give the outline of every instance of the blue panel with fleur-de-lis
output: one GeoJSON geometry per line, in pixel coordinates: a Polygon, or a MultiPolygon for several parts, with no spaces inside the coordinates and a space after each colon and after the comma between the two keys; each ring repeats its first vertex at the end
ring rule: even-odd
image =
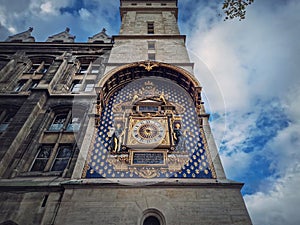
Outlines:
{"type": "MultiPolygon", "coordinates": [[[[154,77],[147,78],[143,78],[133,81],[115,92],[110,98],[108,102],[102,111],[100,123],[95,133],[93,146],[89,149],[88,158],[85,167],[83,178],[146,178],[138,171],[144,169],[154,170],[157,172],[152,174],[151,178],[215,178],[213,167],[202,128],[200,127],[194,104],[189,94],[181,87],[171,80],[154,77]],[[177,139],[177,148],[185,152],[186,159],[179,168],[175,170],[168,167],[170,165],[165,165],[160,168],[159,166],[151,168],[151,165],[147,165],[148,168],[131,165],[124,169],[117,168],[109,159],[117,156],[112,155],[110,150],[113,140],[111,133],[112,127],[115,127],[115,118],[113,106],[122,102],[128,102],[133,98],[134,93],[138,93],[147,81],[151,81],[159,92],[164,93],[166,100],[176,103],[184,108],[181,119],[180,147],[177,139]]],[[[166,157],[174,157],[169,152],[166,157]]]]}

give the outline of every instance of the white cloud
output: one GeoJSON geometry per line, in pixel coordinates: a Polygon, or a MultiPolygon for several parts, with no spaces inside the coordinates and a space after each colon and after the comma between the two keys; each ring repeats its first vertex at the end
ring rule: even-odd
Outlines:
{"type": "Polygon", "coordinates": [[[87,20],[91,18],[92,14],[89,12],[90,11],[84,8],[81,8],[79,11],[80,16],[83,20],[87,20]]]}
{"type": "Polygon", "coordinates": [[[8,27],[8,29],[12,34],[16,33],[16,29],[13,27],[8,27]]]}
{"type": "Polygon", "coordinates": [[[300,44],[298,40],[300,33],[300,2],[295,0],[277,2],[265,0],[267,1],[256,1],[248,10],[245,22],[229,21],[225,22],[216,20],[216,12],[214,7],[199,8],[196,14],[190,16],[191,20],[185,21],[188,28],[190,40],[188,44],[194,55],[194,61],[201,64],[200,69],[196,67],[196,75],[203,86],[208,102],[210,112],[219,114],[220,118],[212,122],[213,133],[217,133],[218,140],[222,139],[221,156],[225,170],[229,178],[243,178],[247,187],[255,184],[257,192],[246,196],[246,202],[255,225],[284,224],[295,225],[300,223],[297,208],[300,202],[300,193],[296,187],[299,186],[300,138],[300,81],[298,65],[300,61],[300,44]],[[220,137],[220,131],[222,127],[227,127],[223,133],[223,138],[220,137]],[[207,65],[208,69],[204,70],[202,64],[207,65]]]}
{"type": "MultiPolygon", "coordinates": [[[[210,29],[203,25],[203,17],[208,18],[212,17],[211,12],[207,14],[202,14],[198,20],[198,25],[192,34],[189,46],[204,61],[215,76],[224,95],[226,105],[231,109],[246,107],[251,107],[251,101],[253,97],[260,97],[267,98],[279,95],[288,90],[289,86],[299,77],[297,75],[298,53],[300,49],[299,41],[296,40],[300,29],[300,23],[298,13],[295,12],[300,10],[300,4],[293,1],[288,5],[279,9],[276,14],[265,9],[265,13],[255,11],[255,7],[261,8],[258,1],[250,8],[245,22],[232,21],[226,22],[213,22],[210,29]]],[[[206,85],[204,88],[210,97],[214,95],[214,90],[210,91],[210,83],[200,78],[200,82],[206,85]]]]}
{"type": "Polygon", "coordinates": [[[25,1],[14,0],[8,1],[4,0],[0,0],[0,40],[6,40],[7,36],[27,30],[29,26],[34,28],[33,35],[37,41],[43,41],[52,35],[64,31],[66,27],[70,27],[72,35],[76,35],[76,41],[81,42],[87,41],[89,37],[101,31],[103,27],[107,28],[109,34],[118,33],[119,27],[118,9],[119,1],[97,0],[82,1],[80,6],[78,1],[72,0],[23,0],[25,1]],[[12,27],[16,30],[10,29],[10,33],[8,29],[12,27]]]}
{"type": "Polygon", "coordinates": [[[40,7],[43,13],[55,14],[55,10],[51,3],[52,2],[48,2],[41,4],[41,5],[40,7]]]}
{"type": "Polygon", "coordinates": [[[290,175],[286,175],[284,178],[276,180],[276,181],[272,187],[271,190],[266,188],[263,192],[258,192],[252,195],[248,195],[244,196],[244,198],[254,225],[280,225],[284,224],[291,225],[299,225],[300,223],[299,205],[300,199],[299,191],[300,175],[300,168],[298,165],[297,172],[290,175]]]}

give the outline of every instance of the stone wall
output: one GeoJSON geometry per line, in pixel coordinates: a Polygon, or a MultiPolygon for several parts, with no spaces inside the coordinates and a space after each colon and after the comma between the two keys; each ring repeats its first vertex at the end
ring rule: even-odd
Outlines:
{"type": "Polygon", "coordinates": [[[193,186],[161,187],[100,187],[67,187],[56,219],[54,224],[75,225],[87,224],[108,225],[140,224],[145,211],[153,209],[161,213],[168,225],[208,225],[227,225],[231,224],[240,225],[247,225],[251,223],[240,192],[240,187],[229,188],[222,185],[215,185],[208,187],[205,185],[194,187],[193,186]]]}
{"type": "Polygon", "coordinates": [[[0,192],[0,213],[0,223],[10,220],[20,225],[30,225],[51,224],[54,219],[60,197],[60,192],[49,192],[45,190],[43,191],[37,189],[33,190],[6,191],[0,192]]]}

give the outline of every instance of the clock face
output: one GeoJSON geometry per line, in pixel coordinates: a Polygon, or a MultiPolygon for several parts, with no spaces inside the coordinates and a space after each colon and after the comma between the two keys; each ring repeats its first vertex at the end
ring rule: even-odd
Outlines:
{"type": "Polygon", "coordinates": [[[133,126],[132,135],[137,142],[144,144],[151,144],[160,143],[164,137],[165,135],[165,130],[163,126],[160,122],[153,120],[147,119],[149,120],[143,120],[138,122],[133,126]]]}

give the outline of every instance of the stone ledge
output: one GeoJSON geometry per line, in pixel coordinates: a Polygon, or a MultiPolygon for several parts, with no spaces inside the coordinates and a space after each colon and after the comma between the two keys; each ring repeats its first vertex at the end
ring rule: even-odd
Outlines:
{"type": "Polygon", "coordinates": [[[66,188],[90,188],[94,186],[97,187],[101,186],[104,187],[121,187],[136,188],[141,187],[145,188],[147,187],[151,188],[155,187],[159,188],[170,187],[180,187],[184,188],[197,187],[212,187],[214,188],[219,187],[226,188],[226,187],[230,188],[234,187],[240,189],[242,188],[244,184],[239,182],[232,181],[227,179],[222,180],[214,179],[172,179],[174,178],[166,179],[124,179],[112,179],[105,178],[101,179],[83,179],[71,180],[60,183],[66,188]]]}

